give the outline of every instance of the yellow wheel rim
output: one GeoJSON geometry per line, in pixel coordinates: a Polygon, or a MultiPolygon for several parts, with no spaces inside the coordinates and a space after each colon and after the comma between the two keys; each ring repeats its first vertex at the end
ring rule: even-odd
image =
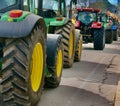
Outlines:
{"type": "Polygon", "coordinates": [[[63,57],[62,50],[59,50],[58,53],[57,62],[57,66],[56,71],[57,77],[60,77],[62,69],[62,66],[63,62],[62,64],[63,59],[62,61],[63,57]]]}
{"type": "Polygon", "coordinates": [[[37,43],[34,48],[32,56],[31,67],[31,85],[34,92],[37,92],[38,91],[42,81],[42,76],[43,78],[42,74],[43,76],[43,52],[42,45],[39,43],[37,43]]]}
{"type": "Polygon", "coordinates": [[[80,38],[80,42],[78,46],[78,51],[79,57],[81,55],[82,47],[82,40],[80,38]]]}
{"type": "Polygon", "coordinates": [[[73,42],[73,34],[71,30],[70,34],[69,45],[69,57],[71,60],[73,53],[73,45],[74,47],[73,42]]]}

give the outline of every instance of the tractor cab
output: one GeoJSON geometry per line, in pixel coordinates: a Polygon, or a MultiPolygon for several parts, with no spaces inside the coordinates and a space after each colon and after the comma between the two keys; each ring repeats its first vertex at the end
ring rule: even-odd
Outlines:
{"type": "Polygon", "coordinates": [[[48,29],[48,33],[54,33],[55,29],[54,27],[58,26],[62,26],[65,22],[67,13],[66,15],[66,4],[65,0],[49,0],[49,2],[48,4],[48,0],[43,0],[42,17],[43,15],[45,22],[48,29]]]}
{"type": "MultiPolygon", "coordinates": [[[[76,28],[81,30],[81,34],[86,35],[90,35],[94,32],[90,31],[93,30],[90,28],[95,27],[99,27],[98,22],[96,25],[96,23],[98,20],[98,13],[100,10],[99,9],[85,8],[77,8],[77,10],[76,8],[77,12],[76,21],[77,19],[76,24],[75,26],[76,28]]],[[[83,37],[84,39],[84,36],[83,37]]],[[[86,37],[85,38],[86,40],[86,37]]]]}
{"type": "Polygon", "coordinates": [[[23,4],[23,0],[1,0],[0,3],[0,12],[1,14],[14,9],[23,9],[23,5],[21,4],[23,4]]]}
{"type": "Polygon", "coordinates": [[[99,13],[98,18],[99,16],[99,21],[102,22],[105,29],[110,29],[112,26],[112,22],[110,18],[107,14],[108,13],[99,13]]]}
{"type": "Polygon", "coordinates": [[[80,19],[81,23],[86,25],[90,24],[94,21],[96,21],[96,14],[95,13],[87,12],[79,12],[78,15],[77,19],[78,18],[79,21],[80,19]]]}
{"type": "Polygon", "coordinates": [[[60,1],[61,0],[50,0],[48,4],[48,0],[43,0],[43,17],[46,18],[53,18],[59,16],[57,17],[62,16],[66,16],[65,2],[64,0],[60,1]]]}
{"type": "MultiPolygon", "coordinates": [[[[83,26],[91,26],[93,22],[96,22],[97,20],[97,13],[100,11],[98,9],[86,8],[77,8],[77,18],[76,16],[77,23],[80,23],[82,27],[83,26]]],[[[77,26],[76,27],[77,29],[77,26]]],[[[79,27],[78,26],[78,28],[79,28],[79,27]]]]}

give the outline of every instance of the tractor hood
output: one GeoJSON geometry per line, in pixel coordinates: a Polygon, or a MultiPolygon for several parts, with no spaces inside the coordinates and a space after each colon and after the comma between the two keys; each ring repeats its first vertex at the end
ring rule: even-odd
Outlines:
{"type": "Polygon", "coordinates": [[[111,29],[112,25],[109,23],[103,23],[104,28],[107,29],[111,29]]]}

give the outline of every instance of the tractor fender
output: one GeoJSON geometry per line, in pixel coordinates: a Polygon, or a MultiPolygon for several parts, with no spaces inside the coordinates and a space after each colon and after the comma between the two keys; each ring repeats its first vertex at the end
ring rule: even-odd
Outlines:
{"type": "Polygon", "coordinates": [[[91,28],[95,28],[98,29],[103,27],[101,26],[103,26],[101,22],[93,22],[91,28]]]}
{"type": "Polygon", "coordinates": [[[32,14],[29,15],[22,21],[20,22],[7,22],[0,20],[0,37],[9,38],[17,38],[24,37],[28,36],[38,21],[39,22],[40,22],[42,26],[41,27],[44,33],[46,39],[46,31],[47,33],[44,21],[42,17],[32,14]]]}
{"type": "Polygon", "coordinates": [[[46,47],[47,47],[46,50],[47,56],[46,63],[47,61],[47,66],[52,67],[54,67],[55,66],[56,54],[57,56],[56,52],[57,54],[57,49],[60,44],[62,41],[62,36],[59,34],[47,34],[47,38],[46,47]]]}

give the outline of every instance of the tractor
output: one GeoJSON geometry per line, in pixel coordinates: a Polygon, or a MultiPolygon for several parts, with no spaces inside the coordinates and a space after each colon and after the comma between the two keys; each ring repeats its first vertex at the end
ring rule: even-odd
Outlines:
{"type": "Polygon", "coordinates": [[[67,17],[70,11],[70,9],[68,13],[66,10],[66,5],[65,0],[49,0],[49,3],[46,4],[47,0],[1,0],[0,3],[0,47],[1,53],[0,51],[1,69],[0,74],[1,78],[2,94],[4,104],[11,106],[15,105],[20,106],[36,106],[36,105],[40,98],[42,91],[43,87],[50,87],[54,88],[59,86],[61,79],[63,65],[65,67],[71,67],[74,61],[79,61],[81,54],[81,44],[82,40],[80,35],[75,35],[75,29],[70,17],[67,17]]]}
{"type": "MultiPolygon", "coordinates": [[[[71,15],[70,15],[72,11],[72,1],[74,0],[71,0],[69,9],[68,10],[66,4],[65,0],[50,0],[48,4],[48,0],[43,0],[42,14],[42,15],[44,18],[48,31],[48,33],[54,34],[53,33],[57,34],[61,34],[63,38],[64,55],[64,63],[64,67],[72,67],[73,62],[76,61],[80,61],[81,54],[82,48],[82,38],[80,34],[76,34],[75,28],[73,24],[71,19],[71,15]]],[[[39,9],[38,11],[40,11],[39,9]]]]}
{"type": "Polygon", "coordinates": [[[118,20],[115,14],[115,17],[111,17],[111,21],[113,22],[112,29],[113,40],[116,41],[118,40],[118,20]]]}
{"type": "Polygon", "coordinates": [[[111,22],[109,15],[108,17],[107,13],[100,13],[99,16],[99,21],[102,22],[105,30],[105,43],[111,44],[113,40],[112,29],[112,20],[111,22]]]}
{"type": "Polygon", "coordinates": [[[76,29],[80,29],[80,35],[81,33],[83,37],[83,41],[87,42],[86,43],[90,42],[94,42],[94,49],[97,50],[103,50],[105,46],[105,38],[104,27],[102,23],[98,21],[98,14],[100,11],[99,9],[87,8],[78,8],[80,7],[76,8],[77,12],[76,21],[76,26],[75,24],[76,29]]]}
{"type": "Polygon", "coordinates": [[[118,18],[115,14],[110,12],[111,11],[107,11],[107,13],[111,22],[112,22],[112,32],[113,40],[116,41],[118,40],[118,31],[117,33],[118,29],[118,18]]]}
{"type": "MultiPolygon", "coordinates": [[[[0,74],[1,82],[0,86],[2,87],[2,90],[0,91],[2,95],[2,101],[4,105],[1,106],[3,106],[7,105],[12,106],[36,106],[42,92],[44,86],[55,88],[58,87],[61,79],[63,64],[63,60],[64,52],[63,43],[68,42],[69,38],[69,36],[66,36],[66,42],[63,38],[61,34],[47,34],[48,29],[47,28],[45,21],[41,16],[34,14],[40,14],[40,8],[42,4],[42,0],[38,0],[38,3],[35,3],[36,0],[29,0],[31,1],[25,0],[1,0],[0,3],[0,57],[2,68],[1,66],[0,74]],[[25,10],[27,11],[22,11],[25,10]]],[[[70,25],[71,27],[70,21],[65,27],[67,30],[71,28],[70,25]]],[[[64,44],[69,47],[69,44],[64,44]]],[[[70,37],[72,35],[71,32],[70,37]]],[[[69,42],[72,43],[73,41],[69,42]]],[[[64,21],[59,21],[62,22],[64,21]]]]}
{"type": "MultiPolygon", "coordinates": [[[[63,50],[64,48],[63,55],[63,66],[67,68],[73,67],[72,66],[74,61],[80,61],[81,54],[82,48],[82,42],[80,34],[78,35],[76,34],[74,25],[72,23],[70,14],[72,10],[71,11],[72,6],[68,9],[67,10],[66,1],[64,0],[50,0],[48,4],[48,0],[33,0],[33,5],[31,5],[33,9],[33,10],[30,11],[28,5],[26,5],[29,0],[26,0],[23,5],[24,8],[19,8],[26,11],[29,11],[43,17],[46,25],[47,27],[47,33],[54,34],[61,34],[63,38],[63,50]]],[[[72,2],[74,0],[71,0],[70,4],[71,6],[72,2]]]]}

